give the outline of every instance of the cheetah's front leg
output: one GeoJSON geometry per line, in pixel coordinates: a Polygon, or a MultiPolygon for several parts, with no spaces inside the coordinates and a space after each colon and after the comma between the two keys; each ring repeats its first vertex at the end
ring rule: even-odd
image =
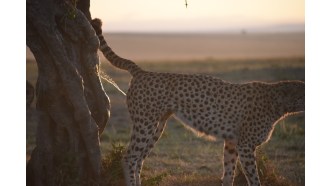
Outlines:
{"type": "Polygon", "coordinates": [[[233,184],[234,175],[236,166],[237,158],[238,155],[236,149],[236,145],[235,143],[228,140],[225,140],[224,146],[223,163],[224,171],[223,169],[222,184],[224,186],[232,186],[233,184]]]}

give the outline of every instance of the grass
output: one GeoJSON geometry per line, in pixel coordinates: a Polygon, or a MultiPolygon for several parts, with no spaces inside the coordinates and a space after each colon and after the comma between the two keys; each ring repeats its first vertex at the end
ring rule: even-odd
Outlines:
{"type": "MultiPolygon", "coordinates": [[[[222,158],[223,146],[222,142],[213,142],[196,136],[173,119],[170,119],[163,135],[145,162],[142,173],[142,180],[144,185],[179,186],[204,185],[219,185],[222,172],[221,162],[222,158]]],[[[207,59],[202,61],[168,62],[137,62],[146,70],[165,72],[209,74],[231,82],[264,81],[275,81],[292,79],[305,80],[305,58],[285,58],[281,59],[235,60],[230,61],[207,59]]],[[[263,184],[276,186],[283,185],[305,185],[305,125],[304,114],[290,117],[277,124],[272,137],[270,141],[258,148],[258,157],[259,173],[263,184]]],[[[125,97],[111,85],[103,82],[104,88],[111,100],[112,108],[110,121],[101,137],[101,148],[106,166],[111,167],[111,162],[118,160],[122,151],[118,151],[118,147],[127,145],[130,138],[131,122],[125,104],[125,97]]],[[[126,92],[128,87],[130,76],[127,72],[116,69],[104,61],[101,65],[101,69],[111,76],[116,83],[126,92]]],[[[27,118],[27,160],[35,142],[34,138],[36,121],[33,117],[34,112],[31,112],[27,118]]],[[[27,64],[27,79],[33,83],[36,83],[36,63],[30,60],[27,64]]],[[[245,185],[245,179],[238,166],[234,185],[245,185]]],[[[103,175],[107,179],[114,179],[111,172],[103,175]]],[[[124,182],[120,179],[112,182],[122,186],[124,182]]]]}

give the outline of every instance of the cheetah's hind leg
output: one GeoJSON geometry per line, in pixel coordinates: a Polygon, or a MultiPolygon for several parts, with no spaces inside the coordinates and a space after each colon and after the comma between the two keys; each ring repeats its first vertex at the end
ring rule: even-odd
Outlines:
{"type": "Polygon", "coordinates": [[[136,185],[139,186],[141,185],[141,181],[140,176],[143,165],[144,160],[148,155],[160,137],[166,125],[167,118],[172,114],[168,112],[157,121],[149,121],[147,126],[142,122],[138,122],[134,123],[134,125],[130,144],[124,157],[123,162],[124,171],[126,184],[132,186],[136,185]]]}
{"type": "Polygon", "coordinates": [[[137,162],[137,173],[136,175],[137,185],[141,185],[141,182],[140,177],[143,165],[144,159],[147,157],[157,141],[158,141],[162,134],[166,125],[167,121],[171,114],[172,113],[168,112],[159,120],[157,127],[154,132],[153,135],[152,139],[147,142],[149,143],[145,146],[148,147],[142,151],[142,153],[140,157],[137,162]]]}
{"type": "Polygon", "coordinates": [[[244,174],[248,182],[249,186],[258,186],[262,185],[260,183],[257,166],[256,163],[256,158],[255,147],[254,149],[248,146],[242,146],[238,145],[237,148],[238,153],[240,162],[243,169],[244,174]]]}
{"type": "Polygon", "coordinates": [[[226,140],[224,141],[223,160],[223,173],[222,180],[223,186],[232,186],[233,184],[234,177],[236,165],[238,154],[236,148],[236,143],[232,141],[228,140],[226,140]]]}

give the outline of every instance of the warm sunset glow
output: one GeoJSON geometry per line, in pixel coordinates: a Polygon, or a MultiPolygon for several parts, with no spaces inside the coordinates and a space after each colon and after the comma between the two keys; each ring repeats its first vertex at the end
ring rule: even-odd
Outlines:
{"type": "Polygon", "coordinates": [[[259,29],[300,30],[304,30],[305,4],[304,0],[211,0],[188,0],[188,7],[185,6],[185,0],[116,0],[98,0],[96,1],[91,1],[91,13],[93,17],[98,17],[103,20],[105,30],[110,31],[122,31],[129,32],[140,31],[144,32],[163,31],[186,31],[190,32],[203,31],[220,31],[246,29],[259,29]]]}

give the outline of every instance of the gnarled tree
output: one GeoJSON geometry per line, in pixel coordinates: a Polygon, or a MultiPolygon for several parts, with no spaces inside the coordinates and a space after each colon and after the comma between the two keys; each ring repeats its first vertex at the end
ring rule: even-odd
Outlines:
{"type": "Polygon", "coordinates": [[[38,67],[38,78],[35,92],[37,99],[36,108],[41,112],[39,120],[36,139],[36,147],[27,166],[27,185],[45,186],[60,185],[98,185],[100,172],[101,160],[99,141],[99,136],[102,132],[110,116],[110,103],[100,81],[99,74],[99,59],[97,53],[99,42],[95,33],[89,22],[91,18],[89,11],[89,0],[27,0],[27,12],[26,28],[27,44],[36,59],[38,67]]]}

